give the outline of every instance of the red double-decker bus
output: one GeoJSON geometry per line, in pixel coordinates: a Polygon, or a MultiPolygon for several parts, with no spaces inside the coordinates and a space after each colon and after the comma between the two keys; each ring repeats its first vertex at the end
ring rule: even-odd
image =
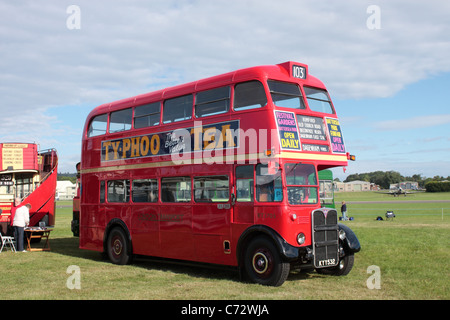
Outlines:
{"type": "Polygon", "coordinates": [[[34,143],[0,143],[0,231],[4,234],[12,234],[12,229],[11,227],[15,210],[15,199],[19,198],[22,202],[22,205],[31,204],[29,226],[38,226],[41,222],[48,226],[54,226],[55,222],[55,197],[57,181],[57,172],[58,156],[55,149],[43,150],[39,150],[38,145],[34,143]]]}
{"type": "Polygon", "coordinates": [[[233,266],[252,281],[261,284],[279,286],[285,281],[291,268],[306,268],[337,275],[345,275],[352,269],[354,253],[360,250],[359,240],[348,227],[339,223],[336,210],[320,207],[318,171],[337,166],[345,166],[351,157],[346,150],[339,121],[324,83],[309,74],[307,64],[288,62],[277,65],[253,67],[102,105],[94,109],[87,118],[83,134],[81,164],[81,188],[79,224],[80,247],[107,253],[113,263],[126,264],[139,255],[233,266]]]}

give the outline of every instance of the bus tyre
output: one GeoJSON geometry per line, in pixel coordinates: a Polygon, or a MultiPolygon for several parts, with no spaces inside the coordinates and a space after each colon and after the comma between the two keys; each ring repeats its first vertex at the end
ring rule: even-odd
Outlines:
{"type": "Polygon", "coordinates": [[[131,262],[130,245],[125,233],[122,228],[118,227],[112,229],[108,236],[107,243],[107,253],[108,257],[112,263],[120,265],[124,265],[131,262]]]}
{"type": "Polygon", "coordinates": [[[290,264],[282,261],[282,260],[275,245],[267,238],[263,236],[259,236],[252,240],[245,251],[244,260],[244,267],[247,275],[252,282],[264,285],[273,286],[281,286],[287,278],[290,270],[290,264]]]}
{"type": "Polygon", "coordinates": [[[334,267],[330,268],[320,268],[316,269],[317,272],[321,274],[331,275],[338,276],[344,276],[346,275],[352,270],[354,262],[354,256],[355,255],[351,254],[350,255],[346,255],[340,260],[338,265],[334,267]]]}

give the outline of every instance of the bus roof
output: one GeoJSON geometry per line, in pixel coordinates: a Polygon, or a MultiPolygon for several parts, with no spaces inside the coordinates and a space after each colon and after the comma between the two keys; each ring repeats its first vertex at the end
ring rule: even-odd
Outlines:
{"type": "Polygon", "coordinates": [[[113,111],[119,110],[125,107],[131,107],[175,97],[191,93],[205,90],[240,82],[256,79],[274,79],[282,81],[297,81],[307,85],[320,88],[325,89],[324,85],[320,80],[313,76],[307,74],[306,80],[296,78],[292,76],[292,66],[298,65],[308,69],[307,65],[300,63],[290,61],[275,65],[268,65],[258,66],[241,69],[227,73],[210,77],[195,81],[170,87],[147,93],[103,104],[92,110],[88,117],[88,120],[95,115],[107,113],[113,111]]]}

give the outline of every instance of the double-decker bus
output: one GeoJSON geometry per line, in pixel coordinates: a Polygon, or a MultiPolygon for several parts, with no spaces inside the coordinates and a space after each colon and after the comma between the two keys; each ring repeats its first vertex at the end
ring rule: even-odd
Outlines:
{"type": "Polygon", "coordinates": [[[337,166],[346,166],[351,156],[346,150],[339,121],[327,90],[321,81],[308,73],[308,65],[287,61],[281,64],[248,68],[98,106],[88,115],[83,133],[80,175],[81,183],[79,226],[79,248],[105,252],[113,263],[126,264],[139,255],[233,266],[250,281],[266,285],[278,286],[284,283],[292,267],[312,269],[325,273],[344,275],[351,271],[355,253],[361,249],[358,239],[346,225],[339,224],[336,210],[320,206],[318,171],[337,166]]]}
{"type": "Polygon", "coordinates": [[[10,228],[15,210],[15,199],[20,198],[23,204],[29,204],[31,205],[29,226],[39,226],[39,222],[44,222],[46,226],[54,226],[55,220],[55,196],[57,180],[57,172],[58,156],[55,149],[43,150],[38,150],[38,145],[34,143],[0,143],[0,224],[2,234],[12,234],[11,228],[10,228]]]}
{"type": "Polygon", "coordinates": [[[333,172],[330,170],[326,169],[318,172],[319,184],[320,200],[323,207],[335,208],[334,191],[333,172]]]}

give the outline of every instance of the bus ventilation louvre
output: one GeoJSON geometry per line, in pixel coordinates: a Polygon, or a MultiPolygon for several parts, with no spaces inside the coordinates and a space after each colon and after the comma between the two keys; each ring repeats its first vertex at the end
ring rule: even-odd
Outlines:
{"type": "Polygon", "coordinates": [[[337,211],[333,209],[323,208],[313,211],[313,232],[314,254],[314,264],[316,268],[335,266],[339,261],[339,240],[338,217],[337,211]]]}

